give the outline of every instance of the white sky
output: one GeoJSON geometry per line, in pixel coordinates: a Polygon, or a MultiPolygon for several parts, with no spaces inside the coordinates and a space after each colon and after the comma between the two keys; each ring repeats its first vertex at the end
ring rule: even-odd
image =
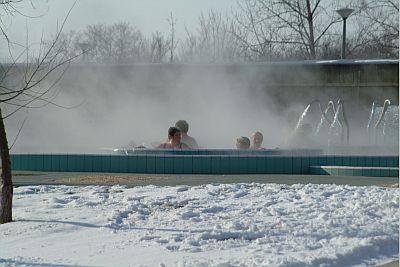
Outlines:
{"type": "MultiPolygon", "coordinates": [[[[112,0],[77,0],[75,5],[65,27],[65,31],[74,30],[81,30],[90,24],[105,23],[110,24],[116,22],[125,21],[130,23],[135,26],[147,35],[155,31],[168,32],[168,24],[167,20],[172,12],[173,16],[177,19],[177,36],[183,36],[185,24],[191,30],[196,28],[198,17],[202,12],[206,12],[210,9],[222,12],[228,11],[236,4],[236,0],[112,0]]],[[[25,42],[26,30],[28,28],[29,36],[29,40],[35,40],[41,36],[42,32],[46,35],[54,34],[58,20],[59,24],[65,17],[75,0],[32,0],[34,9],[28,0],[26,0],[17,6],[20,11],[26,15],[41,16],[36,18],[26,18],[17,14],[9,20],[5,20],[5,26],[11,39],[18,42],[25,42]]]]}

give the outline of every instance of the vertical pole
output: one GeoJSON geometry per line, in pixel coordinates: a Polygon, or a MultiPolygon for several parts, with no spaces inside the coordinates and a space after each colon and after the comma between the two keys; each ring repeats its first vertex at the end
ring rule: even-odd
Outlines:
{"type": "Polygon", "coordinates": [[[344,18],[343,21],[343,27],[342,42],[341,59],[345,59],[345,55],[346,43],[346,18],[344,18]]]}

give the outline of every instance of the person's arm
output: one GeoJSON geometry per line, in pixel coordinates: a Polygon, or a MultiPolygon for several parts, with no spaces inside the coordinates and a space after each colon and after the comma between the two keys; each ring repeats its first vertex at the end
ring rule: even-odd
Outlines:
{"type": "Polygon", "coordinates": [[[156,148],[157,149],[165,149],[166,147],[166,143],[161,143],[163,144],[159,144],[156,148]]]}

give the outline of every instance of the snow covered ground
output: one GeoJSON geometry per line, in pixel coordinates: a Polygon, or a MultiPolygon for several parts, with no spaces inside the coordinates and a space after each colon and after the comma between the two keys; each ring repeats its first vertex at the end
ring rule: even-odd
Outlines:
{"type": "Polygon", "coordinates": [[[0,265],[15,266],[166,266],[340,266],[369,265],[398,259],[399,247],[399,188],[338,186],[334,185],[302,185],[254,184],[210,184],[199,186],[156,187],[152,186],[129,188],[118,186],[90,186],[82,187],[60,186],[30,186],[16,188],[14,198],[14,223],[0,225],[0,265]]]}

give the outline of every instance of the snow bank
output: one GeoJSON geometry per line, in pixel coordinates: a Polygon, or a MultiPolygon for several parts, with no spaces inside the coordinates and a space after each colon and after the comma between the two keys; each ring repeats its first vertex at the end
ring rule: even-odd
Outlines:
{"type": "Polygon", "coordinates": [[[323,265],[330,266],[367,265],[398,258],[399,248],[399,189],[375,187],[359,187],[328,185],[226,184],[209,184],[200,186],[159,187],[151,186],[133,188],[97,186],[78,187],[60,186],[33,186],[16,188],[14,200],[14,223],[0,225],[0,265],[52,266],[56,265],[113,266],[315,266],[323,265]]]}

